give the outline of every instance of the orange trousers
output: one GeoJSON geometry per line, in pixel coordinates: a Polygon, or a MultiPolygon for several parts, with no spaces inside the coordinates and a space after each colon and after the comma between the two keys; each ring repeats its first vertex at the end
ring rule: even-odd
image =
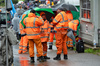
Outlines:
{"type": "Polygon", "coordinates": [[[56,38],[56,33],[50,33],[50,42],[53,42],[54,34],[56,38]]]}
{"type": "Polygon", "coordinates": [[[61,54],[62,52],[62,48],[63,50],[64,55],[68,54],[67,49],[66,41],[67,37],[66,32],[67,34],[67,30],[65,30],[65,32],[61,30],[59,31],[57,31],[56,44],[57,50],[57,54],[61,54]],[[63,32],[64,32],[64,33],[63,34],[63,32]]]}
{"type": "Polygon", "coordinates": [[[72,39],[68,37],[68,41],[65,43],[67,43],[67,47],[73,47],[73,40],[72,39]]]}
{"type": "Polygon", "coordinates": [[[39,39],[29,39],[29,51],[30,57],[34,57],[34,43],[35,43],[38,55],[38,57],[43,56],[43,51],[41,41],[40,37],[39,39]]]}
{"type": "Polygon", "coordinates": [[[21,54],[19,53],[23,53],[27,52],[28,41],[27,36],[23,36],[22,38],[21,36],[21,41],[20,41],[18,53],[21,54]]]}
{"type": "MultiPolygon", "coordinates": [[[[47,56],[47,42],[42,42],[43,50],[43,56],[47,56]]],[[[37,52],[37,57],[39,57],[38,53],[37,52]]]]}
{"type": "Polygon", "coordinates": [[[42,42],[43,48],[43,56],[47,56],[47,42],[42,42]]]}

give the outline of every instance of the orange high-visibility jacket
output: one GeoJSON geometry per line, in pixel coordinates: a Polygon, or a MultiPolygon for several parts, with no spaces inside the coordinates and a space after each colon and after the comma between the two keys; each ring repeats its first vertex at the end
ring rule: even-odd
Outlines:
{"type": "Polygon", "coordinates": [[[69,28],[75,31],[77,31],[77,27],[79,23],[79,21],[78,20],[74,20],[70,22],[69,23],[69,28]]]}
{"type": "MultiPolygon", "coordinates": [[[[25,35],[27,34],[24,32],[24,28],[21,23],[20,21],[19,26],[20,34],[24,36],[25,35]]],[[[22,19],[27,15],[25,14],[23,14],[22,17],[22,19]]]]}
{"type": "Polygon", "coordinates": [[[53,23],[55,26],[56,24],[56,30],[68,29],[68,21],[67,14],[63,11],[61,12],[54,18],[53,23]]]}
{"type": "Polygon", "coordinates": [[[27,35],[27,38],[30,39],[36,39],[40,38],[40,27],[43,23],[40,19],[36,18],[36,15],[32,13],[29,13],[28,17],[24,20],[24,23],[26,27],[25,31],[27,35]]]}
{"type": "Polygon", "coordinates": [[[47,1],[47,5],[50,4],[50,1],[47,1]]]}
{"type": "MultiPolygon", "coordinates": [[[[52,22],[50,23],[49,24],[49,32],[57,31],[56,30],[56,28],[54,27],[52,22]],[[52,30],[51,31],[51,29],[52,29],[52,30]]],[[[51,17],[52,21],[54,18],[55,17],[51,17]]]]}
{"type": "Polygon", "coordinates": [[[40,27],[41,31],[41,35],[40,33],[41,38],[41,42],[47,42],[49,38],[49,32],[48,31],[49,23],[46,19],[45,22],[40,15],[39,19],[43,21],[41,22],[45,23],[40,27]]]}
{"type": "Polygon", "coordinates": [[[68,22],[72,21],[73,20],[73,16],[71,12],[72,11],[67,11],[66,14],[67,14],[68,22]]]}
{"type": "Polygon", "coordinates": [[[49,37],[48,26],[49,28],[49,23],[46,19],[44,22],[44,24],[45,25],[41,26],[42,33],[41,34],[41,42],[48,42],[49,37]]]}
{"type": "Polygon", "coordinates": [[[56,28],[55,26],[54,28],[52,21],[49,25],[49,32],[54,32],[55,30],[55,33],[57,29],[56,28]]]}

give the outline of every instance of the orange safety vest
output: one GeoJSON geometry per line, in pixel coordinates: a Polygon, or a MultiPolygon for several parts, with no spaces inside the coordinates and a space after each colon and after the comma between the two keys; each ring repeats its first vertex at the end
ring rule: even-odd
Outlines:
{"type": "Polygon", "coordinates": [[[49,32],[51,32],[55,31],[55,33],[57,29],[55,29],[57,28],[53,26],[52,21],[49,25],[49,32]]]}
{"type": "Polygon", "coordinates": [[[44,22],[44,25],[40,27],[41,29],[41,35],[40,33],[41,37],[41,42],[48,42],[49,38],[49,32],[48,31],[49,23],[46,19],[44,22]]]}
{"type": "Polygon", "coordinates": [[[73,16],[71,12],[72,11],[67,11],[66,14],[67,14],[68,22],[72,21],[73,20],[73,16]]]}
{"type": "Polygon", "coordinates": [[[70,22],[69,23],[69,28],[75,31],[77,31],[77,27],[79,23],[79,21],[78,20],[74,20],[70,22]]]}
{"type": "MultiPolygon", "coordinates": [[[[20,33],[23,37],[24,36],[27,34],[24,32],[24,27],[22,25],[20,21],[19,26],[20,33]]],[[[27,15],[25,14],[23,14],[22,17],[22,19],[27,15]]]]}
{"type": "Polygon", "coordinates": [[[40,38],[40,27],[43,23],[40,19],[36,18],[35,14],[31,13],[30,12],[28,16],[24,21],[25,27],[26,25],[25,31],[27,35],[27,38],[30,39],[36,39],[40,38]]]}
{"type": "Polygon", "coordinates": [[[63,11],[61,12],[54,18],[53,23],[55,26],[56,24],[56,30],[59,30],[68,29],[68,21],[67,14],[63,11]]]}

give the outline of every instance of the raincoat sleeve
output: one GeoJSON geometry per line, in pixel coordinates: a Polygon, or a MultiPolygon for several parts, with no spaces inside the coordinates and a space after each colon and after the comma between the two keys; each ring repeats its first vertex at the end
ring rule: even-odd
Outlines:
{"type": "Polygon", "coordinates": [[[14,26],[14,19],[12,19],[12,26],[14,26]]]}
{"type": "Polygon", "coordinates": [[[16,33],[19,33],[19,24],[20,20],[17,13],[15,13],[14,18],[12,20],[13,29],[14,29],[16,33]]]}
{"type": "Polygon", "coordinates": [[[39,18],[36,18],[36,24],[39,26],[43,25],[42,19],[41,21],[39,18]]]}
{"type": "Polygon", "coordinates": [[[62,18],[60,14],[58,14],[53,20],[53,22],[52,22],[54,25],[60,22],[61,18],[62,18]]]}
{"type": "Polygon", "coordinates": [[[18,27],[17,26],[18,29],[18,33],[20,34],[19,24],[20,22],[20,18],[18,18],[18,25],[17,23],[18,27]]]}

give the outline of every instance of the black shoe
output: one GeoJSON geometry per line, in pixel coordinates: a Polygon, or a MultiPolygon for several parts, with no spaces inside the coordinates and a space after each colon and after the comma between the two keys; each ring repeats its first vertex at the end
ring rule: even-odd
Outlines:
{"type": "Polygon", "coordinates": [[[45,62],[47,60],[42,57],[44,56],[40,56],[38,61],[41,62],[45,62]]]}
{"type": "Polygon", "coordinates": [[[54,58],[52,59],[56,60],[61,60],[60,54],[59,54],[54,58]]]}
{"type": "Polygon", "coordinates": [[[66,55],[64,55],[64,59],[67,60],[68,58],[68,56],[66,55]]]}
{"type": "Polygon", "coordinates": [[[34,56],[33,58],[32,56],[30,62],[32,63],[36,62],[34,60],[34,56]]]}
{"type": "Polygon", "coordinates": [[[44,59],[50,59],[50,57],[44,56],[44,59]]]}
{"type": "Polygon", "coordinates": [[[37,57],[37,60],[39,60],[39,57],[37,57]]]}
{"type": "Polygon", "coordinates": [[[72,50],[74,50],[73,46],[71,49],[72,50]]]}
{"type": "Polygon", "coordinates": [[[70,47],[67,47],[67,49],[70,49],[70,47]]]}
{"type": "Polygon", "coordinates": [[[52,50],[52,45],[49,45],[49,49],[52,50]]]}

